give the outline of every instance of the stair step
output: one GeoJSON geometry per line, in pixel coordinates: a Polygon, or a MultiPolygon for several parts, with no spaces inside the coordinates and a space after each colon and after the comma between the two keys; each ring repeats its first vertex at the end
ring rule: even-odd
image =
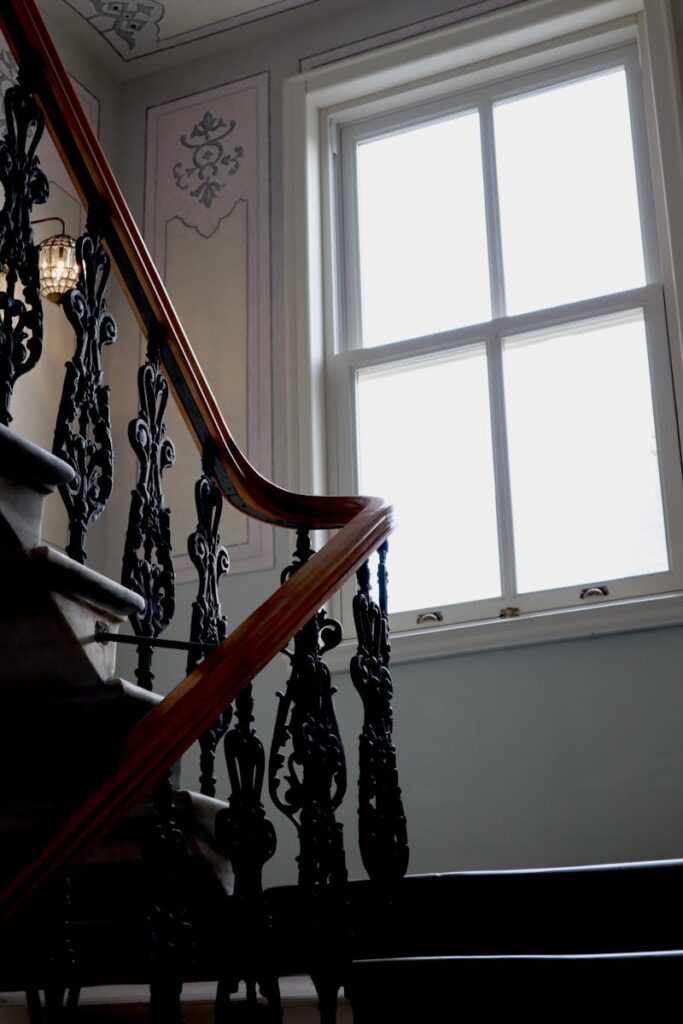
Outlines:
{"type": "MultiPolygon", "coordinates": [[[[348,925],[354,937],[353,955],[357,959],[443,956],[556,955],[678,949],[683,939],[677,904],[671,896],[683,886],[683,860],[529,871],[490,872],[408,876],[396,890],[384,895],[368,880],[350,881],[347,892],[348,925]]],[[[278,955],[289,974],[304,970],[306,941],[300,894],[296,886],[273,888],[266,893],[270,911],[276,924],[278,955]]]]}
{"type": "Polygon", "coordinates": [[[445,1019],[459,1007],[458,1017],[487,1024],[518,1017],[528,1024],[545,1024],[549,1021],[648,1020],[657,1022],[678,1019],[677,1006],[683,960],[683,950],[590,955],[411,958],[355,962],[352,966],[349,990],[355,1024],[376,1024],[381,1020],[395,1024],[422,1019],[445,1019]]]}
{"type": "Polygon", "coordinates": [[[5,426],[0,425],[0,513],[7,521],[23,546],[27,548],[40,543],[42,517],[45,498],[60,484],[68,483],[75,474],[69,465],[41,448],[18,435],[5,426]]]}
{"type": "MultiPolygon", "coordinates": [[[[88,852],[85,858],[71,870],[71,939],[77,954],[80,981],[84,986],[149,982],[148,933],[146,915],[157,896],[157,867],[143,857],[154,827],[151,804],[148,800],[139,804],[112,831],[100,846],[88,852]]],[[[187,858],[175,873],[169,896],[178,897],[193,922],[196,947],[196,962],[188,968],[188,979],[215,980],[220,970],[220,958],[224,955],[226,919],[220,907],[221,900],[227,899],[224,887],[217,878],[218,873],[190,834],[187,858]]],[[[27,956],[16,954],[11,937],[0,937],[4,955],[0,964],[0,990],[18,990],[26,986],[22,973],[27,956]]],[[[185,811],[196,806],[204,807],[204,822],[209,821],[206,798],[183,792],[178,801],[185,811]]],[[[17,938],[27,932],[19,918],[15,925],[17,938]]],[[[40,921],[40,911],[37,905],[33,912],[40,921]]]]}
{"type": "Polygon", "coordinates": [[[48,545],[39,545],[29,552],[31,561],[43,586],[48,590],[100,678],[105,680],[111,677],[114,671],[116,656],[116,645],[95,638],[95,629],[97,621],[103,621],[112,633],[116,633],[132,612],[143,612],[146,603],[142,597],[107,577],[77,562],[62,552],[48,545]]]}
{"type": "Polygon", "coordinates": [[[32,442],[19,435],[6,426],[0,425],[0,474],[18,483],[45,494],[52,492],[60,484],[69,483],[75,476],[74,470],[66,462],[32,442]]]}
{"type": "Polygon", "coordinates": [[[30,556],[37,566],[50,589],[83,602],[99,613],[124,621],[131,613],[144,611],[145,602],[142,597],[107,577],[77,562],[61,551],[49,545],[40,545],[30,550],[30,556]]]}
{"type": "Polygon", "coordinates": [[[229,807],[225,802],[198,793],[180,790],[177,794],[179,804],[196,824],[193,839],[197,849],[203,856],[211,868],[226,894],[232,894],[234,889],[234,873],[231,862],[220,852],[215,841],[217,815],[229,807]]]}
{"type": "Polygon", "coordinates": [[[106,685],[107,689],[116,694],[127,701],[131,701],[136,705],[147,705],[146,711],[160,703],[164,698],[162,694],[147,690],[136,683],[132,683],[122,678],[114,677],[107,680],[106,685]]]}
{"type": "Polygon", "coordinates": [[[76,802],[92,790],[98,778],[106,775],[110,763],[116,757],[122,739],[162,698],[122,679],[112,679],[107,682],[51,698],[49,694],[42,695],[40,717],[35,717],[35,701],[28,700],[25,712],[10,723],[0,721],[0,865],[12,864],[22,850],[35,851],[47,827],[65,818],[76,802]]]}

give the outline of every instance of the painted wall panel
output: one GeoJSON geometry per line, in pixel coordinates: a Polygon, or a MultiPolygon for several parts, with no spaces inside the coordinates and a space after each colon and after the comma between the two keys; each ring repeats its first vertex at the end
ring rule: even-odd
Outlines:
{"type": "MultiPolygon", "coordinates": [[[[270,251],[268,75],[262,74],[151,108],[148,112],[145,212],[145,236],[229,426],[257,469],[270,476],[272,468],[270,348],[270,251]]],[[[165,493],[174,520],[174,543],[179,580],[194,574],[186,552],[186,538],[196,524],[191,498],[201,462],[177,413],[168,423],[178,454],[177,466],[166,475],[165,493]]],[[[272,529],[226,510],[222,526],[222,538],[230,547],[233,571],[259,570],[273,565],[272,529]]]]}

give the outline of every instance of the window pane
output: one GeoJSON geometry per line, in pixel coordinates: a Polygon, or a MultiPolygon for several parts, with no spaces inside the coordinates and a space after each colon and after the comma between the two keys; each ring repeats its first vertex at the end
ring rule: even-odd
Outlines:
{"type": "Polygon", "coordinates": [[[602,318],[539,335],[504,340],[504,371],[518,588],[521,592],[593,582],[668,570],[668,563],[643,312],[632,311],[617,318],[602,318]]]}
{"type": "Polygon", "coordinates": [[[430,334],[490,319],[491,312],[479,121],[476,111],[442,122],[421,127],[358,145],[358,188],[363,344],[369,346],[430,334]]]}
{"type": "Polygon", "coordinates": [[[516,314],[644,285],[645,275],[628,100],[624,68],[494,105],[494,116],[507,312],[516,314]]]}
{"type": "Polygon", "coordinates": [[[471,601],[500,594],[500,583],[486,353],[482,344],[439,359],[358,373],[358,393],[360,487],[363,493],[378,494],[395,504],[399,526],[391,539],[391,611],[397,611],[471,601]]]}

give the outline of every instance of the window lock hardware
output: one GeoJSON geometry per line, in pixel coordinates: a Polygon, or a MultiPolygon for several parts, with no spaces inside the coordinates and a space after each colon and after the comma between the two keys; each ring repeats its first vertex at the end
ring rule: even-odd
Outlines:
{"type": "Polygon", "coordinates": [[[588,598],[601,597],[605,597],[609,596],[609,591],[608,587],[604,585],[593,586],[583,589],[580,593],[580,599],[584,600],[588,598]]]}
{"type": "Polygon", "coordinates": [[[417,617],[416,624],[423,624],[443,622],[443,613],[440,611],[429,611],[431,612],[420,613],[417,617]]]}
{"type": "Polygon", "coordinates": [[[521,613],[520,608],[512,606],[500,609],[499,618],[504,619],[515,618],[519,617],[521,613]]]}

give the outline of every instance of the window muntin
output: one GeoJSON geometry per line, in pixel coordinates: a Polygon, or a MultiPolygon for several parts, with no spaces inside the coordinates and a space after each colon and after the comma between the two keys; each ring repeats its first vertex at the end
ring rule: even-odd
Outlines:
{"type": "MultiPolygon", "coordinates": [[[[552,90],[570,92],[573,86],[609,78],[612,90],[624,98],[626,88],[632,92],[636,54],[633,48],[604,54],[484,88],[476,95],[462,95],[452,100],[452,113],[479,110],[481,129],[493,321],[473,327],[412,336],[392,344],[362,346],[358,272],[357,227],[349,213],[355,210],[355,155],[361,143],[448,118],[448,107],[444,102],[347,127],[342,132],[346,299],[343,317],[346,327],[336,368],[355,389],[346,404],[353,409],[359,372],[370,366],[389,365],[390,360],[418,359],[484,338],[487,347],[498,520],[498,543],[502,596],[444,607],[442,602],[431,601],[397,617],[395,628],[414,626],[417,610],[440,607],[447,623],[497,615],[502,605],[516,605],[523,612],[576,605],[583,590],[595,583],[605,584],[610,599],[669,591],[679,584],[678,568],[655,558],[641,574],[605,580],[592,576],[575,585],[558,582],[550,590],[522,591],[518,585],[513,522],[513,505],[505,407],[503,339],[550,326],[560,327],[604,315],[638,309],[645,324],[654,399],[656,426],[656,479],[661,479],[661,496],[666,520],[674,529],[683,511],[678,449],[661,285],[656,285],[611,294],[585,297],[566,306],[539,309],[519,315],[506,315],[501,210],[498,199],[495,112],[552,90]]],[[[651,281],[658,263],[650,214],[652,205],[646,153],[636,149],[622,194],[627,194],[626,210],[631,228],[637,227],[637,245],[630,245],[629,274],[621,274],[620,283],[642,282],[646,267],[651,281]]],[[[411,561],[416,573],[427,560],[439,561],[438,540],[448,526],[439,517],[431,531],[425,526],[421,548],[411,561]]],[[[417,445],[401,457],[385,431],[387,457],[402,458],[411,465],[421,456],[417,445]]],[[[355,472],[342,478],[348,486],[360,486],[359,445],[355,445],[355,472]]],[[[373,486],[371,478],[364,473],[362,489],[395,498],[390,489],[373,486]]],[[[428,492],[423,497],[428,519],[438,514],[428,492]]],[[[642,145],[645,138],[644,125],[634,123],[634,134],[642,145]]],[[[448,470],[448,441],[441,441],[444,471],[448,470]]],[[[632,97],[631,117],[637,120],[643,113],[632,97]]],[[[669,553],[676,549],[669,535],[666,542],[669,553]]],[[[356,438],[353,424],[345,436],[356,438]]],[[[411,255],[414,262],[422,259],[419,253],[411,255]]]]}

